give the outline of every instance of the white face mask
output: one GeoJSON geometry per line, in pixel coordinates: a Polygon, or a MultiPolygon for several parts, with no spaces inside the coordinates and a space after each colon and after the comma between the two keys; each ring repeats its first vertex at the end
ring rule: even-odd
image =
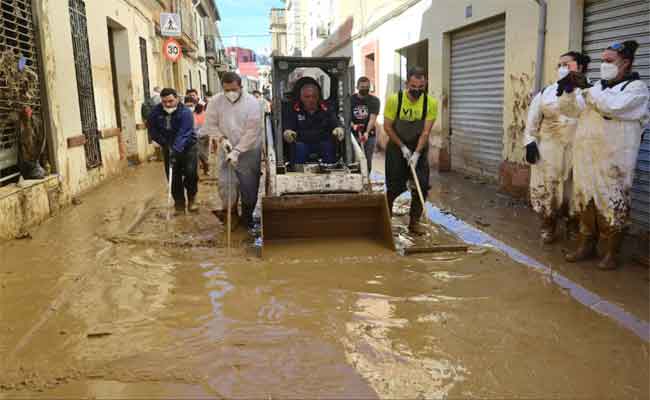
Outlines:
{"type": "Polygon", "coordinates": [[[164,107],[164,111],[168,114],[172,114],[177,108],[177,107],[170,108],[166,107],[164,107]]]}
{"type": "Polygon", "coordinates": [[[563,66],[558,69],[558,80],[562,80],[564,78],[568,75],[570,71],[568,67],[564,66],[563,66]]]}
{"type": "Polygon", "coordinates": [[[618,76],[619,70],[618,66],[617,65],[613,63],[603,62],[601,65],[601,70],[600,74],[602,79],[606,81],[609,81],[614,79],[618,76]]]}
{"type": "Polygon", "coordinates": [[[239,91],[226,91],[225,94],[226,98],[232,103],[236,102],[240,97],[240,95],[241,95],[239,91]]]}

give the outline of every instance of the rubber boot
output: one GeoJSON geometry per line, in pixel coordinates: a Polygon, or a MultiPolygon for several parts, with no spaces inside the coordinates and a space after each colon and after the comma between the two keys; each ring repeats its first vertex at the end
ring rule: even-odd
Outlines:
{"type": "Polygon", "coordinates": [[[613,270],[618,268],[619,264],[617,258],[622,241],[623,233],[618,227],[614,227],[608,224],[605,218],[598,214],[598,223],[600,231],[600,238],[603,242],[604,251],[604,255],[597,267],[602,270],[613,270]]]}
{"type": "Polygon", "coordinates": [[[557,220],[554,216],[542,217],[541,232],[541,239],[544,244],[552,244],[555,240],[555,235],[557,220]]]}
{"type": "Polygon", "coordinates": [[[252,207],[242,204],[241,223],[246,229],[250,229],[254,228],[254,224],[253,217],[254,207],[252,207]]]}
{"type": "Polygon", "coordinates": [[[410,216],[408,229],[410,233],[418,236],[422,235],[426,233],[423,227],[419,223],[423,210],[423,207],[419,199],[417,192],[415,193],[411,192],[411,203],[409,215],[410,216]]]}
{"type": "Polygon", "coordinates": [[[578,217],[572,216],[567,217],[565,235],[567,240],[575,240],[579,236],[580,228],[580,221],[578,217]]]}
{"type": "Polygon", "coordinates": [[[387,195],[387,199],[389,212],[391,217],[393,216],[393,208],[395,200],[399,197],[399,194],[388,192],[387,195]]]}
{"type": "Polygon", "coordinates": [[[185,205],[181,203],[175,203],[173,216],[180,216],[185,214],[185,205]]]}
{"type": "Polygon", "coordinates": [[[566,261],[573,263],[591,258],[595,255],[596,245],[596,241],[595,241],[597,230],[596,213],[595,206],[592,200],[580,215],[580,232],[578,240],[578,247],[575,252],[569,253],[565,256],[566,261]]]}
{"type": "Polygon", "coordinates": [[[196,203],[195,198],[189,198],[188,203],[188,211],[191,213],[197,213],[199,210],[198,204],[196,203]]]}

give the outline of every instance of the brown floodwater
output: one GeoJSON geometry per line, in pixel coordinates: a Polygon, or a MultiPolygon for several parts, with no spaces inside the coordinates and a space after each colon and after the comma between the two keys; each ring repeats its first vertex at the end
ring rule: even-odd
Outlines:
{"type": "MultiPolygon", "coordinates": [[[[110,397],[115,398],[521,398],[649,398],[649,344],[612,320],[585,307],[539,274],[492,248],[471,246],[467,253],[437,253],[405,257],[373,243],[357,240],[283,243],[266,250],[263,260],[243,233],[233,235],[233,251],[227,255],[222,227],[204,206],[200,214],[167,220],[162,168],[155,164],[143,166],[83,197],[82,205],[66,210],[31,233],[32,239],[0,244],[0,398],[110,397]]],[[[461,243],[459,239],[439,226],[428,226],[425,238],[411,239],[404,228],[405,215],[396,216],[393,227],[399,246],[461,243]]],[[[215,187],[204,182],[201,196],[215,187]]]]}

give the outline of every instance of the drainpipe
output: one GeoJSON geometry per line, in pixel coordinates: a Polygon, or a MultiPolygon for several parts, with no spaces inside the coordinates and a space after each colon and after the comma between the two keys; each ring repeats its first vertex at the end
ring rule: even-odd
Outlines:
{"type": "Polygon", "coordinates": [[[548,6],[546,0],[533,0],[538,4],[540,8],[539,12],[538,33],[537,53],[536,60],[534,91],[535,94],[541,90],[543,79],[544,58],[545,52],[547,10],[548,6]]]}

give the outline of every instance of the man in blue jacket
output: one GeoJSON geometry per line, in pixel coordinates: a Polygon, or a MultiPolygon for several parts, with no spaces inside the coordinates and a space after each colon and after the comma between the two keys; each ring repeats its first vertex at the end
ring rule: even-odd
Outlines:
{"type": "Polygon", "coordinates": [[[150,137],[161,146],[164,158],[166,175],[168,173],[170,164],[172,169],[172,193],[175,203],[175,216],[185,213],[186,200],[185,191],[187,192],[187,204],[189,212],[197,212],[198,210],[195,200],[198,189],[198,178],[197,167],[198,155],[196,135],[194,129],[194,119],[192,111],[181,103],[175,90],[170,88],[165,88],[160,92],[161,103],[155,106],[149,115],[148,126],[150,137]]]}

